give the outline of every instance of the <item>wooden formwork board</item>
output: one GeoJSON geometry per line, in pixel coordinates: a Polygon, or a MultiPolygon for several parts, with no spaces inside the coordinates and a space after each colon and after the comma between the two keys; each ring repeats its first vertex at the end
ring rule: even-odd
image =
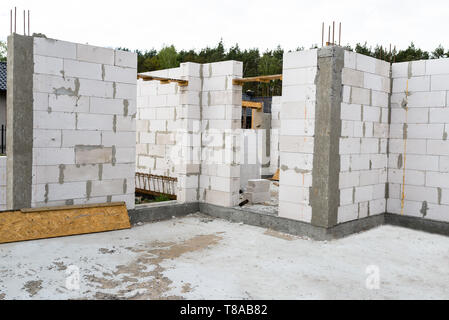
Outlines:
{"type": "Polygon", "coordinates": [[[91,205],[70,206],[26,209],[18,211],[10,211],[0,212],[0,243],[4,243],[67,236],[125,229],[127,229],[131,227],[125,202],[118,203],[111,203],[91,205]]]}

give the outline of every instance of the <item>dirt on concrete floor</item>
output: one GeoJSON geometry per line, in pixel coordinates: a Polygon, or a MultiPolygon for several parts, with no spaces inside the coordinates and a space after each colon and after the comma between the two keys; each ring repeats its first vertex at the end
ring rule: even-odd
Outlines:
{"type": "Polygon", "coordinates": [[[144,225],[128,230],[0,245],[0,299],[361,299],[449,299],[449,245],[446,237],[389,226],[385,226],[343,239],[329,242],[318,242],[288,235],[271,230],[237,224],[196,214],[184,218],[144,225]]]}

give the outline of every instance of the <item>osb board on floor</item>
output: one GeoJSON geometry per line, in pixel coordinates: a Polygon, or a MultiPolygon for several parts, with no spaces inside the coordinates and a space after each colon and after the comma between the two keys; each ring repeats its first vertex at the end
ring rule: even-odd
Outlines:
{"type": "Polygon", "coordinates": [[[125,203],[106,203],[108,204],[89,205],[27,209],[19,211],[14,211],[0,212],[0,243],[4,243],[74,235],[116,230],[127,229],[131,228],[127,209],[125,203]]]}

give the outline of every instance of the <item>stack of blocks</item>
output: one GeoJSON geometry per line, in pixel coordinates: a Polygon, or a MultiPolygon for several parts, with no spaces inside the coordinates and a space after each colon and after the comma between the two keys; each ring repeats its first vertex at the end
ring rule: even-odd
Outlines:
{"type": "Polygon", "coordinates": [[[244,195],[247,200],[252,204],[258,204],[270,201],[271,200],[270,191],[270,186],[271,182],[269,180],[259,179],[254,179],[248,181],[247,189],[244,195]]]}
{"type": "Polygon", "coordinates": [[[27,207],[36,207],[125,201],[129,210],[134,208],[135,138],[137,57],[134,53],[43,38],[14,35],[9,38],[8,57],[9,62],[8,71],[8,206],[12,209],[27,207]],[[21,147],[17,135],[22,126],[29,126],[32,139],[29,146],[25,144],[21,147]],[[31,188],[31,197],[24,202],[18,199],[15,190],[20,187],[31,188]],[[31,185],[20,185],[24,181],[19,170],[25,163],[25,172],[32,172],[31,185]],[[24,107],[23,101],[28,104],[33,113],[23,120],[19,115],[24,107]],[[20,90],[30,90],[19,96],[13,91],[20,86],[20,90]],[[24,76],[32,80],[29,86],[22,83],[24,76]],[[22,67],[26,68],[25,72],[21,72],[19,62],[24,58],[22,67]],[[29,157],[29,161],[22,162],[24,156],[29,157]]]}

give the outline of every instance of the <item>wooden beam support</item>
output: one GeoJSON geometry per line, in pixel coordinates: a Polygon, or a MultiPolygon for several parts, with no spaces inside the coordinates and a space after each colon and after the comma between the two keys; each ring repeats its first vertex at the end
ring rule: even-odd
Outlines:
{"type": "Polygon", "coordinates": [[[242,85],[245,83],[254,82],[258,82],[267,83],[271,81],[278,80],[282,80],[282,74],[277,74],[279,75],[274,75],[260,76],[245,78],[239,78],[233,79],[233,85],[242,85]]]}
{"type": "Polygon", "coordinates": [[[262,102],[248,101],[243,100],[242,103],[242,107],[256,109],[262,109],[263,104],[262,102]]]}
{"type": "Polygon", "coordinates": [[[174,83],[172,82],[178,83],[178,85],[182,87],[184,86],[188,86],[189,82],[186,80],[169,78],[159,77],[146,75],[144,74],[138,74],[137,77],[137,79],[141,79],[144,81],[160,81],[161,84],[165,84],[174,83]]]}

